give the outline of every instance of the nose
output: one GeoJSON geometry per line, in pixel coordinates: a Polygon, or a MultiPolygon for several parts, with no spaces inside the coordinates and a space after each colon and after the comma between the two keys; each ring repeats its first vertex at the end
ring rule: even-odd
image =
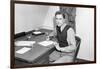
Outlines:
{"type": "Polygon", "coordinates": [[[56,20],[57,23],[59,23],[59,20],[56,20]]]}
{"type": "Polygon", "coordinates": [[[59,24],[59,21],[56,21],[57,24],[59,24]]]}

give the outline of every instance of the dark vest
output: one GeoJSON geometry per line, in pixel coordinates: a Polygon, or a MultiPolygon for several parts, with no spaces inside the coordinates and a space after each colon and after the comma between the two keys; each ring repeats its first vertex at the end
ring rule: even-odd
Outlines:
{"type": "Polygon", "coordinates": [[[68,29],[72,26],[66,25],[64,29],[61,31],[60,32],[60,28],[57,26],[56,25],[57,35],[57,39],[60,47],[64,47],[68,46],[67,35],[67,33],[68,29]]]}

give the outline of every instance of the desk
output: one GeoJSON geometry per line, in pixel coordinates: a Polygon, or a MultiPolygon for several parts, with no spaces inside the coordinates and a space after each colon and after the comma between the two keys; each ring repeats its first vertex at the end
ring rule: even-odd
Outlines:
{"type": "MultiPolygon", "coordinates": [[[[52,45],[47,47],[44,47],[38,44],[37,42],[44,41],[46,39],[46,35],[44,34],[45,35],[40,35],[36,36],[32,35],[32,36],[29,40],[30,41],[36,41],[36,43],[35,43],[33,48],[29,51],[24,54],[21,54],[15,53],[15,59],[19,61],[24,64],[48,64],[49,60],[49,54],[53,52],[55,49],[56,48],[52,45]]],[[[32,34],[28,34],[28,35],[22,37],[15,39],[15,41],[20,40],[27,40],[26,36],[27,37],[29,35],[30,35],[32,34]]],[[[15,51],[19,50],[20,49],[24,47],[19,46],[15,46],[15,51]]],[[[52,31],[48,30],[45,30],[43,29],[39,31],[43,32],[47,32],[49,33],[52,31]]]]}

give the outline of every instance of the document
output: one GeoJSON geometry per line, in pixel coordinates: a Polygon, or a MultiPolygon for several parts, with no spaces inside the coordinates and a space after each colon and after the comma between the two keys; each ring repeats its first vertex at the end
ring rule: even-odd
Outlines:
{"type": "Polygon", "coordinates": [[[31,48],[24,47],[22,48],[21,49],[16,51],[16,53],[23,54],[29,51],[31,48]]]}
{"type": "Polygon", "coordinates": [[[35,43],[37,42],[34,41],[16,41],[15,44],[15,46],[31,46],[35,43]]]}
{"type": "Polygon", "coordinates": [[[38,43],[43,46],[48,46],[54,43],[52,42],[54,41],[50,41],[49,40],[40,42],[38,43]]]}
{"type": "Polygon", "coordinates": [[[39,31],[35,31],[32,33],[37,34],[41,34],[41,32],[39,31]]]}

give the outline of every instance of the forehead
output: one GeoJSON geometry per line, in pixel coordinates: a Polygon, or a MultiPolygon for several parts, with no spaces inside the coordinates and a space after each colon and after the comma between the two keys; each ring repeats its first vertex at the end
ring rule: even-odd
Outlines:
{"type": "Polygon", "coordinates": [[[63,18],[63,15],[62,14],[58,14],[57,13],[56,18],[63,18]]]}

